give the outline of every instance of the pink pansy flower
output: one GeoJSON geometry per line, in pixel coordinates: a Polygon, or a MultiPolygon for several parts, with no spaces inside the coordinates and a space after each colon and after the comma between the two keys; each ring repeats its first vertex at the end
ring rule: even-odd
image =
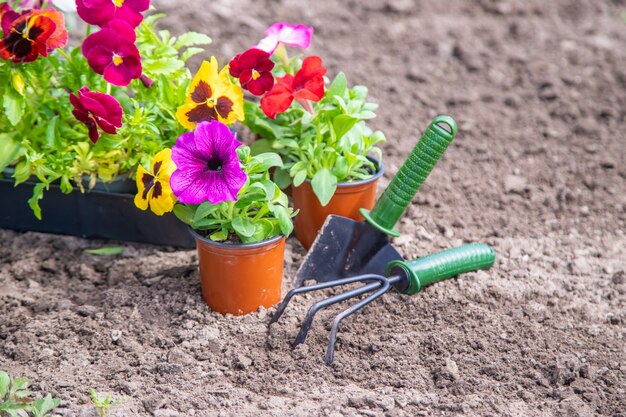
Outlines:
{"type": "Polygon", "coordinates": [[[141,13],[149,8],[149,0],[76,0],[77,11],[80,17],[87,23],[100,26],[104,26],[110,21],[114,19],[120,19],[125,21],[133,27],[137,27],[143,20],[141,13]]]}
{"type": "Polygon", "coordinates": [[[142,76],[142,67],[139,52],[134,43],[136,36],[133,28],[121,20],[112,20],[106,27],[91,35],[83,42],[82,51],[92,69],[97,73],[103,75],[106,81],[117,86],[127,86],[131,80],[142,76]]]}
{"type": "Polygon", "coordinates": [[[194,132],[183,133],[172,148],[172,160],[178,168],[171,174],[170,183],[172,190],[180,202],[187,204],[200,204],[206,201],[215,204],[226,201],[236,201],[238,193],[245,183],[247,177],[241,168],[236,150],[241,144],[227,125],[215,120],[210,122],[202,122],[197,125],[194,132]]]}
{"type": "Polygon", "coordinates": [[[293,25],[283,22],[274,24],[268,28],[265,32],[266,37],[261,40],[256,47],[257,48],[267,52],[271,55],[281,43],[286,45],[298,47],[304,49],[309,48],[314,30],[312,27],[301,25],[293,25]]]}
{"type": "Polygon", "coordinates": [[[70,94],[70,102],[75,108],[72,112],[75,117],[86,125],[89,131],[89,138],[95,144],[98,140],[100,135],[97,127],[99,127],[108,134],[117,134],[116,128],[122,127],[122,121],[123,111],[121,106],[115,98],[109,95],[98,92],[92,92],[85,86],[78,90],[78,96],[74,94],[70,94]]]}

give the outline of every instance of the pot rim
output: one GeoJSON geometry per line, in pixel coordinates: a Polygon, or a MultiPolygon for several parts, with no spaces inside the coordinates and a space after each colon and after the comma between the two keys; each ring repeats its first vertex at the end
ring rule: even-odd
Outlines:
{"type": "MultiPolygon", "coordinates": [[[[337,183],[337,188],[351,187],[356,186],[367,184],[372,182],[380,178],[384,173],[384,166],[382,160],[369,155],[367,155],[366,158],[373,162],[378,168],[376,172],[372,177],[365,179],[349,182],[341,182],[337,183]]],[[[311,184],[311,179],[307,179],[304,182],[311,184]]]]}
{"type": "Polygon", "coordinates": [[[279,241],[286,236],[279,234],[273,237],[259,242],[249,243],[240,243],[236,244],[232,243],[224,243],[213,241],[198,234],[193,228],[189,227],[188,229],[194,238],[201,241],[206,244],[222,248],[238,249],[236,248],[245,249],[252,249],[265,246],[279,241]]]}

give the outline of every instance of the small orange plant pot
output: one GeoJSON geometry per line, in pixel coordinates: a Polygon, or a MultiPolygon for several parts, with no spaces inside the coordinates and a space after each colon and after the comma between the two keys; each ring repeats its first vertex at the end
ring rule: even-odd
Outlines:
{"type": "Polygon", "coordinates": [[[228,244],[215,242],[201,236],[192,230],[196,243],[199,259],[202,294],[205,301],[212,310],[224,314],[243,315],[257,310],[261,306],[268,308],[280,302],[283,271],[285,237],[280,235],[261,242],[249,244],[228,244]]]}
{"type": "Polygon", "coordinates": [[[360,207],[370,210],[374,207],[378,182],[384,171],[382,163],[374,159],[374,161],[378,168],[377,172],[369,179],[345,183],[339,183],[335,193],[327,205],[322,206],[313,191],[310,180],[307,180],[297,187],[293,187],[292,194],[294,210],[300,210],[294,219],[296,237],[308,251],[325,221],[327,216],[333,214],[353,219],[359,221],[365,220],[359,213],[360,207]]]}

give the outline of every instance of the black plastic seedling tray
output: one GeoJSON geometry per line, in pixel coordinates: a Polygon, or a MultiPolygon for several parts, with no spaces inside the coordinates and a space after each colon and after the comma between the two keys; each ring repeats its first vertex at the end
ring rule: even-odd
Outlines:
{"type": "Polygon", "coordinates": [[[184,248],[194,248],[195,244],[186,226],[170,213],[158,217],[151,212],[138,210],[134,204],[134,194],[126,192],[92,191],[83,193],[75,189],[71,194],[63,194],[58,186],[53,184],[45,192],[40,204],[42,211],[42,221],[38,220],[31,211],[27,201],[31,197],[35,183],[28,181],[15,187],[13,179],[0,177],[0,228],[10,229],[18,231],[31,231],[79,236],[86,238],[94,238],[137,242],[184,248]]]}

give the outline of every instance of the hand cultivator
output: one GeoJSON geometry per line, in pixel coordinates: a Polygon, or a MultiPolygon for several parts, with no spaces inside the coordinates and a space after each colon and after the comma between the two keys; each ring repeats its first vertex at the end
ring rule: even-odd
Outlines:
{"type": "Polygon", "coordinates": [[[321,282],[331,281],[341,278],[362,274],[382,274],[389,261],[403,259],[389,242],[388,236],[398,237],[399,233],[394,227],[419,189],[457,133],[457,125],[450,116],[439,116],[434,118],[409,156],[381,196],[371,211],[361,209],[360,211],[365,220],[360,222],[334,215],[328,217],[297,273],[295,285],[300,286],[307,280],[311,279],[321,282]]]}
{"type": "Polygon", "coordinates": [[[401,293],[409,295],[415,294],[427,285],[468,272],[490,268],[495,260],[495,251],[486,244],[469,244],[450,249],[411,261],[405,261],[398,259],[387,263],[384,276],[370,273],[321,283],[309,286],[292,289],[278,307],[269,325],[279,320],[291,299],[297,294],[358,283],[363,283],[360,287],[335,295],[317,302],[308,310],[299,333],[293,343],[292,348],[304,342],[311,326],[316,313],[328,306],[353,298],[370,293],[355,304],[337,315],[332,324],[329,344],[325,360],[327,364],[332,364],[339,325],[341,321],[363,307],[385,294],[392,286],[401,293]]]}

